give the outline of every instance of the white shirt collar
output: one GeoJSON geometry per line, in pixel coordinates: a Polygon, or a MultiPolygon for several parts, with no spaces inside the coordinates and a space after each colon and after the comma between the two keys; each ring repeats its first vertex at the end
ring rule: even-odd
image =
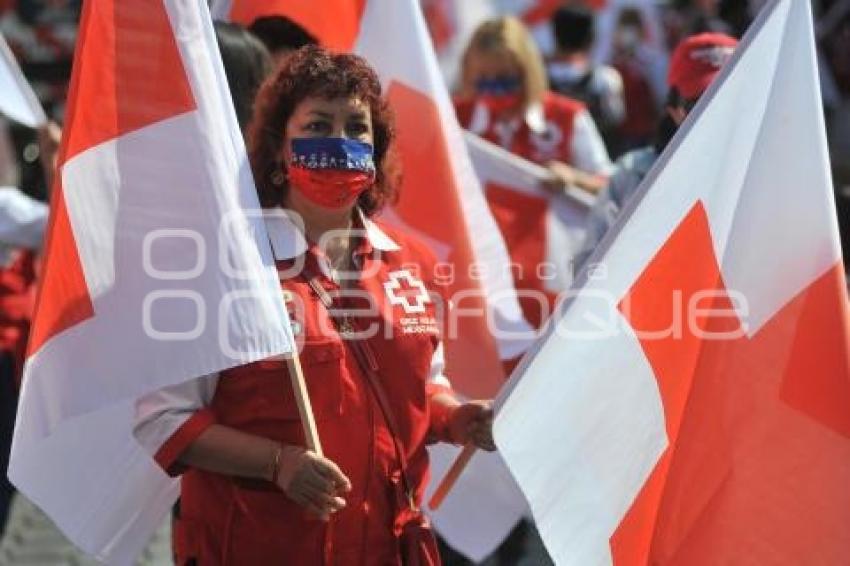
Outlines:
{"type": "MultiPolygon", "coordinates": [[[[263,209],[263,216],[274,255],[276,260],[285,260],[305,254],[309,247],[303,233],[303,222],[291,211],[279,207],[272,209],[263,209]]],[[[391,238],[374,222],[367,217],[359,207],[355,209],[365,230],[366,237],[373,248],[386,252],[400,250],[400,246],[391,238]]]]}
{"type": "MultiPolygon", "coordinates": [[[[490,112],[486,105],[481,102],[477,102],[474,106],[468,130],[475,134],[481,136],[490,128],[491,118],[490,112]]],[[[533,133],[539,135],[545,133],[546,129],[546,121],[544,111],[543,104],[539,102],[535,102],[528,107],[525,114],[525,123],[533,133]]]]}

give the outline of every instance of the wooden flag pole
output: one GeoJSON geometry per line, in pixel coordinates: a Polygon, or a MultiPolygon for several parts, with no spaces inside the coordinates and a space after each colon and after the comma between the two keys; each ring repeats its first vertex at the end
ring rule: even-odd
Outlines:
{"type": "Polygon", "coordinates": [[[477,450],[475,444],[467,444],[463,449],[454,462],[436,489],[429,501],[428,505],[431,510],[438,510],[446,497],[452,489],[477,450]]]}
{"type": "Polygon", "coordinates": [[[304,432],[305,441],[308,449],[319,456],[323,456],[323,453],[308,391],[300,362],[299,354],[296,349],[286,357],[287,364],[289,371],[293,394],[294,393],[304,432]]]}

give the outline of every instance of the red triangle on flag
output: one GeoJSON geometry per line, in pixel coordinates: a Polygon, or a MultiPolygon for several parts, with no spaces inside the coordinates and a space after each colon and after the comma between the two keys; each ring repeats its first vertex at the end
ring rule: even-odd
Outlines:
{"type": "Polygon", "coordinates": [[[842,476],[850,431],[850,383],[843,273],[839,263],[788,302],[752,336],[745,334],[726,289],[714,251],[707,215],[702,203],[697,203],[647,266],[619,306],[638,336],[656,377],[663,402],[669,446],[610,541],[615,564],[677,563],[704,564],[733,560],[744,546],[756,562],[779,554],[794,562],[838,563],[832,549],[825,545],[819,558],[810,554],[823,527],[846,522],[850,493],[842,476]],[[823,500],[816,515],[806,522],[798,520],[825,485],[835,485],[834,497],[823,500]],[[752,548],[752,542],[762,537],[784,545],[769,550],[752,548]],[[828,470],[818,471],[815,462],[806,470],[799,466],[800,460],[816,456],[828,470]],[[768,513],[772,520],[761,524],[760,517],[768,513]]]}
{"type": "MultiPolygon", "coordinates": [[[[85,1],[76,52],[64,134],[59,154],[60,168],[76,155],[104,142],[194,109],[195,103],[164,4],[159,2],[101,1],[85,1]]],[[[58,174],[45,253],[44,272],[38,295],[28,353],[34,353],[53,336],[93,315],[93,308],[63,195],[61,178],[58,174]]]]}
{"type": "Polygon", "coordinates": [[[98,144],[165,119],[193,110],[195,103],[165,8],[162,2],[111,1],[85,2],[75,60],[69,103],[69,111],[60,158],[62,165],[75,155],[98,144]]]}

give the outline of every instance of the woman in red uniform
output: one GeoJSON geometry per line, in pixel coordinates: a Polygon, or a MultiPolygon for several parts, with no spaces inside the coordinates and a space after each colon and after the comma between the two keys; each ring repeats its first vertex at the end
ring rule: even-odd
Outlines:
{"type": "MultiPolygon", "coordinates": [[[[486,403],[459,403],[445,379],[438,321],[440,304],[433,280],[434,259],[423,245],[370,219],[395,196],[392,123],[376,74],[360,57],[305,47],[286,60],[261,88],[249,134],[249,148],[260,200],[267,209],[266,221],[313,406],[324,457],[306,450],[302,426],[284,362],[270,358],[160,391],[138,402],[135,435],[169,474],[182,474],[180,519],[175,550],[180,564],[220,565],[390,565],[403,563],[406,524],[422,524],[416,512],[428,479],[427,441],[471,442],[492,451],[491,414],[486,403]]],[[[426,546],[424,564],[439,564],[439,558],[426,546]]]]}
{"type": "MultiPolygon", "coordinates": [[[[544,187],[557,193],[574,185],[594,194],[606,185],[611,163],[602,139],[587,109],[578,101],[550,92],[541,55],[529,33],[520,21],[510,16],[482,23],[472,37],[463,58],[461,92],[455,103],[459,120],[465,128],[523,158],[548,167],[550,175],[544,187]]],[[[548,205],[544,196],[524,195],[512,190],[495,186],[487,188],[487,200],[508,247],[516,287],[523,292],[520,302],[525,318],[538,328],[553,311],[557,293],[562,290],[543,278],[553,271],[532,252],[547,249],[545,239],[548,205]]],[[[561,262],[569,266],[570,258],[564,257],[561,262]]]]}
{"type": "Polygon", "coordinates": [[[593,193],[604,187],[611,168],[611,162],[599,133],[588,111],[581,102],[550,92],[542,57],[530,34],[520,21],[511,17],[503,17],[482,23],[472,37],[462,59],[461,90],[455,102],[459,120],[466,129],[528,160],[549,167],[553,175],[553,184],[574,185],[593,193]]]}

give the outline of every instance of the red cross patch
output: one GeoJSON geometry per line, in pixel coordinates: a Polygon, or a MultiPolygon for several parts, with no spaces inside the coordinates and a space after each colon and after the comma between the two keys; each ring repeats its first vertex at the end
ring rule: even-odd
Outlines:
{"type": "Polygon", "coordinates": [[[425,305],[431,301],[427,290],[423,282],[414,276],[407,270],[399,270],[388,274],[389,279],[383,285],[390,304],[395,305],[400,305],[404,310],[406,314],[425,313],[425,305]]]}

